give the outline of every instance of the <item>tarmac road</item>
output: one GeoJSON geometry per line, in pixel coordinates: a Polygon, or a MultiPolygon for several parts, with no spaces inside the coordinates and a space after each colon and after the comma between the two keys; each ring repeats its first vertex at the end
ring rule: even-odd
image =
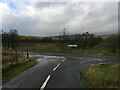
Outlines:
{"type": "Polygon", "coordinates": [[[75,56],[63,54],[49,54],[35,53],[33,52],[29,54],[32,57],[36,57],[37,59],[38,64],[35,66],[23,72],[15,77],[5,84],[3,85],[3,89],[14,88],[35,88],[41,90],[45,89],[46,88],[86,88],[84,87],[83,86],[80,77],[80,72],[82,68],[88,66],[103,62],[118,62],[118,57],[114,56],[106,56],[101,54],[91,55],[87,55],[75,56]]]}

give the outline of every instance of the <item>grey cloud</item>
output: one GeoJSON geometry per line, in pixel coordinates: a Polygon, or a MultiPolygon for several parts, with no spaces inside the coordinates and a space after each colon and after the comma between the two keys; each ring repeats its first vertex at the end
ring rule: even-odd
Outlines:
{"type": "Polygon", "coordinates": [[[35,7],[33,8],[39,9],[44,8],[48,8],[54,6],[61,6],[62,5],[63,6],[67,4],[67,2],[36,2],[38,3],[35,2],[33,6],[35,7]]]}
{"type": "MultiPolygon", "coordinates": [[[[85,31],[88,31],[94,33],[113,33],[117,32],[117,23],[118,17],[117,19],[118,14],[117,7],[118,9],[117,3],[108,3],[110,2],[104,3],[88,3],[83,2],[77,3],[73,2],[69,3],[63,2],[38,2],[40,3],[35,3],[31,4],[34,6],[32,7],[38,14],[40,11],[40,16],[39,14],[34,16],[35,17],[25,16],[24,15],[20,17],[14,15],[6,16],[8,17],[4,18],[3,25],[3,29],[10,30],[8,29],[14,28],[18,29],[18,30],[20,34],[33,35],[55,35],[62,31],[65,26],[69,32],[72,33],[77,33],[75,32],[81,33],[85,31]],[[46,7],[48,11],[51,9],[51,7],[53,7],[52,9],[56,10],[60,10],[57,8],[60,7],[61,12],[57,11],[53,13],[47,13],[48,15],[44,15],[45,13],[42,12],[46,7]],[[48,22],[47,20],[44,20],[48,18],[48,22]]],[[[47,11],[43,11],[46,12],[48,12],[47,11]]]]}

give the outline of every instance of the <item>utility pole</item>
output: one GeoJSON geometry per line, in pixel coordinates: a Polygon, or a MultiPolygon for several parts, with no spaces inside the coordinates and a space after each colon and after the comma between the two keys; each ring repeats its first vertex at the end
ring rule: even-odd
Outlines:
{"type": "MultiPolygon", "coordinates": [[[[3,49],[3,31],[5,30],[0,30],[2,31],[1,40],[2,45],[1,45],[3,49]]],[[[5,51],[3,50],[2,50],[3,52],[5,51]]]]}
{"type": "Polygon", "coordinates": [[[63,33],[64,38],[66,33],[66,28],[64,28],[63,33]]]}
{"type": "Polygon", "coordinates": [[[5,30],[2,30],[2,34],[3,36],[3,31],[5,30]]]}
{"type": "Polygon", "coordinates": [[[63,49],[65,47],[66,41],[66,28],[64,28],[63,33],[63,49]]]}

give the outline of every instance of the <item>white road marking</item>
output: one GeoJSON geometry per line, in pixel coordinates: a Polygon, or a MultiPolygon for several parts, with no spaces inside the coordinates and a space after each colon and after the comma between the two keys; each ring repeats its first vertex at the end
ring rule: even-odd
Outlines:
{"type": "Polygon", "coordinates": [[[93,59],[98,61],[102,61],[104,60],[98,59],[93,59]]]}
{"type": "Polygon", "coordinates": [[[60,66],[60,62],[53,70],[54,71],[60,66]]]}
{"type": "Polygon", "coordinates": [[[48,80],[50,79],[50,75],[49,74],[47,78],[40,89],[41,90],[43,90],[47,84],[48,80]]]}
{"type": "Polygon", "coordinates": [[[65,57],[62,61],[63,63],[65,61],[65,57]]]}
{"type": "Polygon", "coordinates": [[[79,58],[82,59],[84,58],[79,58]]]}

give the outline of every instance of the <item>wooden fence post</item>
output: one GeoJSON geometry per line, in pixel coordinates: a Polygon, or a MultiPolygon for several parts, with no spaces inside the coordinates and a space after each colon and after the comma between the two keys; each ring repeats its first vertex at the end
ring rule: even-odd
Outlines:
{"type": "Polygon", "coordinates": [[[27,58],[29,58],[29,54],[27,49],[27,58]]]}

